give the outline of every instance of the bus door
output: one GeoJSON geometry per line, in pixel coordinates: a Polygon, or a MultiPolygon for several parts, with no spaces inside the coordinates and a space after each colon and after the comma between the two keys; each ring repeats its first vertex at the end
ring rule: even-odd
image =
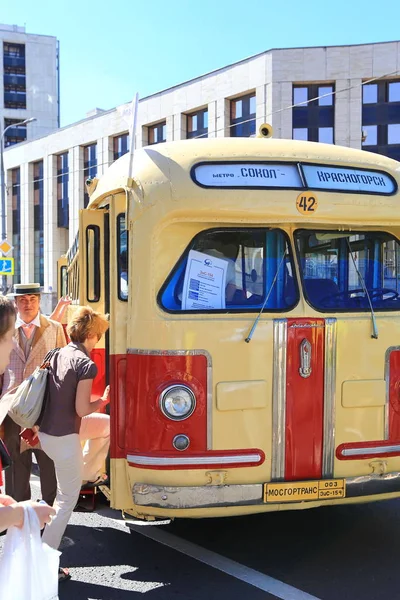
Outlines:
{"type": "MultiPolygon", "coordinates": [[[[79,242],[79,251],[82,257],[79,287],[79,305],[89,305],[93,310],[104,313],[108,312],[109,306],[109,227],[108,223],[109,215],[108,210],[104,209],[90,210],[90,209],[81,210],[80,217],[79,242]]],[[[91,357],[98,369],[98,374],[93,383],[92,396],[97,399],[102,395],[109,380],[108,375],[108,333],[100,340],[92,352],[91,357]]]]}
{"type": "Polygon", "coordinates": [[[109,308],[110,316],[110,376],[111,398],[111,441],[110,448],[111,466],[111,505],[129,507],[132,502],[131,494],[127,485],[126,466],[126,428],[127,430],[125,399],[126,380],[127,326],[129,310],[129,293],[128,278],[131,253],[129,249],[129,236],[126,217],[127,199],[124,193],[115,194],[110,205],[110,265],[109,292],[110,304],[109,308]],[[116,460],[122,456],[124,460],[116,460]]]}

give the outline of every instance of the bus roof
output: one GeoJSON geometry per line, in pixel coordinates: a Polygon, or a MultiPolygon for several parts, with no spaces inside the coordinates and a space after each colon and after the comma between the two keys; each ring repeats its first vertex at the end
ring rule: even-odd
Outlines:
{"type": "MultiPolygon", "coordinates": [[[[249,163],[271,163],[267,166],[291,164],[294,170],[296,164],[309,165],[320,165],[334,169],[352,169],[386,173],[396,182],[393,186],[395,191],[400,183],[400,163],[382,155],[361,150],[326,144],[292,140],[257,138],[217,138],[215,139],[199,139],[162,143],[141,148],[135,151],[133,162],[132,175],[135,182],[139,184],[144,194],[152,193],[158,198],[162,187],[164,196],[174,196],[175,200],[181,198],[184,193],[188,195],[188,184],[194,197],[200,192],[204,195],[203,187],[217,187],[214,193],[227,188],[227,184],[204,185],[194,179],[191,173],[192,166],[206,163],[244,166],[249,163]]],[[[125,154],[108,168],[104,175],[99,179],[90,197],[90,207],[98,206],[109,195],[126,189],[132,186],[132,180],[128,180],[129,154],[125,154]]],[[[304,187],[296,185],[290,188],[300,191],[305,189],[316,190],[321,189],[309,184],[304,187]]],[[[355,192],[364,196],[373,193],[380,196],[380,189],[371,192],[366,189],[355,192]]],[[[346,195],[353,190],[345,189],[346,195]]],[[[262,191],[262,185],[255,188],[262,191]]],[[[274,187],[269,184],[266,189],[274,187]]]]}

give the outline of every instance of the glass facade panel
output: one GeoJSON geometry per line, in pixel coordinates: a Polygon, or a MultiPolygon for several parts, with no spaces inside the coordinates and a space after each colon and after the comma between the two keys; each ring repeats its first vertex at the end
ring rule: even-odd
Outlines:
{"type": "Polygon", "coordinates": [[[363,104],[373,104],[378,102],[378,85],[376,84],[366,84],[362,86],[362,100],[363,104]]]}
{"type": "Polygon", "coordinates": [[[43,161],[33,162],[34,206],[34,278],[35,282],[39,282],[42,287],[44,284],[44,198],[43,175],[43,161]]]}
{"type": "Polygon", "coordinates": [[[389,102],[400,102],[400,82],[394,82],[388,84],[389,88],[389,99],[388,97],[389,102]]]}
{"type": "Polygon", "coordinates": [[[296,140],[300,140],[307,141],[308,139],[308,129],[306,128],[295,128],[297,129],[293,129],[293,139],[296,140]]]}
{"type": "Polygon", "coordinates": [[[320,127],[318,131],[319,138],[318,141],[323,143],[332,144],[334,143],[333,128],[334,127],[320,127]]]}
{"type": "Polygon", "coordinates": [[[68,157],[68,151],[57,156],[57,223],[58,227],[65,228],[69,228],[69,201],[68,186],[69,180],[68,157]]]}
{"type": "Polygon", "coordinates": [[[148,141],[149,145],[165,142],[166,140],[166,122],[162,122],[148,127],[148,141]]]}
{"type": "Polygon", "coordinates": [[[230,101],[231,110],[230,131],[230,137],[249,137],[255,135],[256,127],[256,111],[255,94],[250,94],[230,101]]]}
{"type": "Polygon", "coordinates": [[[364,147],[365,146],[376,145],[377,143],[377,125],[372,125],[370,126],[365,126],[363,127],[363,131],[366,136],[365,140],[361,142],[364,147]]]}
{"type": "Polygon", "coordinates": [[[388,127],[388,144],[400,144],[400,124],[389,124],[388,127]]]}
{"type": "Polygon", "coordinates": [[[3,76],[4,98],[4,108],[13,109],[26,109],[26,87],[25,64],[25,45],[7,42],[3,42],[3,76]]]}
{"type": "Polygon", "coordinates": [[[84,199],[84,207],[86,208],[89,202],[89,196],[86,190],[86,181],[88,178],[92,178],[96,177],[97,173],[97,144],[95,143],[84,147],[84,160],[83,179],[84,199]]]}
{"type": "Polygon", "coordinates": [[[125,154],[129,151],[129,134],[127,133],[113,138],[113,156],[114,160],[116,160],[125,154]]]}
{"type": "Polygon", "coordinates": [[[333,87],[331,86],[322,86],[318,88],[318,96],[322,96],[318,101],[318,105],[321,106],[332,106],[333,104],[333,87]]]}
{"type": "Polygon", "coordinates": [[[200,137],[204,138],[208,137],[208,109],[203,109],[187,115],[187,139],[197,138],[200,137]]]}
{"type": "Polygon", "coordinates": [[[26,140],[27,138],[27,130],[26,125],[22,126],[13,126],[22,121],[19,119],[12,119],[4,118],[4,130],[8,128],[4,136],[4,147],[10,146],[26,140]]]}
{"type": "Polygon", "coordinates": [[[317,142],[334,143],[334,85],[324,85],[310,84],[312,85],[293,86],[293,102],[292,115],[293,139],[300,139],[317,142]]]}
{"type": "Polygon", "coordinates": [[[308,97],[308,88],[306,87],[294,87],[293,90],[293,104],[302,104],[307,105],[308,97]]]}
{"type": "Polygon", "coordinates": [[[20,168],[16,168],[11,171],[12,183],[12,188],[11,192],[12,196],[12,239],[14,263],[14,270],[13,283],[21,283],[21,204],[21,196],[20,173],[20,168]]]}
{"type": "Polygon", "coordinates": [[[400,81],[382,80],[374,84],[368,84],[363,87],[362,130],[368,132],[367,139],[362,143],[362,147],[366,150],[384,155],[399,161],[400,159],[400,142],[398,129],[400,122],[400,81]],[[373,93],[368,93],[370,87],[373,93]]]}

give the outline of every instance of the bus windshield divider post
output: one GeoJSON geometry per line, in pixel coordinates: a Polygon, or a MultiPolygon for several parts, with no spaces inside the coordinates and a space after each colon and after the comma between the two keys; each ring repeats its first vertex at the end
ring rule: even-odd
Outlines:
{"type": "Polygon", "coordinates": [[[259,313],[256,318],[253,324],[248,336],[244,341],[248,344],[251,340],[254,332],[257,326],[259,320],[262,314],[270,296],[273,288],[277,279],[279,271],[285,258],[286,254],[286,249],[285,249],[273,280],[267,295],[259,313]]]}

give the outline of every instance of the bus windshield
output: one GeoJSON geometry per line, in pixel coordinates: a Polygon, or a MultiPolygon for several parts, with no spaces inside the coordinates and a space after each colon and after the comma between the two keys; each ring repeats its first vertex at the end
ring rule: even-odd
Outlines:
{"type": "Polygon", "coordinates": [[[388,233],[380,232],[369,232],[347,233],[336,231],[322,231],[300,230],[295,233],[295,237],[303,283],[304,294],[310,305],[321,311],[369,311],[371,307],[375,310],[400,310],[400,246],[398,240],[388,233]]]}
{"type": "Polygon", "coordinates": [[[204,230],[194,238],[184,254],[179,260],[160,292],[159,301],[162,307],[169,312],[182,311],[213,312],[217,310],[229,312],[259,312],[262,308],[267,311],[288,311],[296,305],[299,299],[298,287],[295,281],[291,250],[287,236],[282,230],[262,228],[242,229],[204,230]],[[224,268],[224,290],[217,279],[217,270],[224,268]]]}

